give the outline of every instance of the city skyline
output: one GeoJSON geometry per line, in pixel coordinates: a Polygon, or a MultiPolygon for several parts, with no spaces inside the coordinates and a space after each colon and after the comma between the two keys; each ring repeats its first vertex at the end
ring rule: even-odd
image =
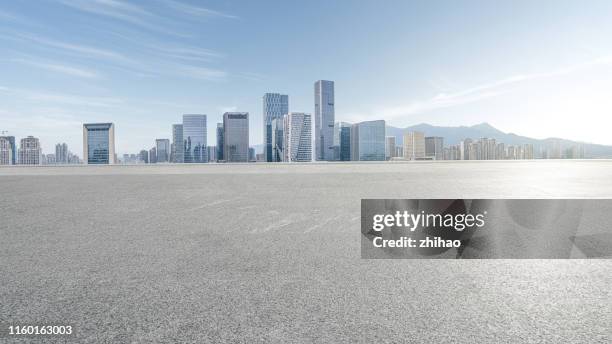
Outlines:
{"type": "Polygon", "coordinates": [[[607,131],[612,104],[607,94],[612,87],[612,47],[608,39],[612,26],[608,19],[612,4],[596,0],[587,4],[517,1],[507,5],[484,2],[443,2],[432,4],[401,2],[379,6],[373,2],[353,3],[303,2],[299,11],[291,11],[291,5],[282,2],[258,4],[248,2],[163,0],[147,3],[111,1],[43,1],[0,3],[0,39],[6,50],[0,69],[4,77],[0,85],[0,130],[16,137],[39,136],[43,151],[52,151],[54,143],[65,142],[76,152],[81,152],[80,124],[111,121],[117,125],[117,152],[137,152],[155,138],[171,138],[172,132],[167,123],[178,123],[183,113],[208,114],[207,145],[215,145],[215,124],[221,121],[224,112],[241,111],[250,112],[250,146],[263,144],[261,95],[271,91],[291,97],[290,110],[312,113],[316,120],[311,84],[320,78],[335,81],[335,120],[355,123],[383,118],[390,126],[403,127],[421,122],[452,126],[488,122],[505,131],[537,138],[557,137],[602,144],[612,144],[607,131]],[[323,25],[312,26],[313,18],[323,25]]]}

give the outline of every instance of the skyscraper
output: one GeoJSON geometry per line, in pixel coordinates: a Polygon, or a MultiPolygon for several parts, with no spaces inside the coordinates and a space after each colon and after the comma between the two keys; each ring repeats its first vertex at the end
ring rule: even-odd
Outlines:
{"type": "Polygon", "coordinates": [[[224,142],[224,160],[227,162],[248,162],[249,136],[249,116],[248,112],[227,112],[223,114],[224,142]]]}
{"type": "Polygon", "coordinates": [[[404,134],[404,142],[403,144],[404,148],[403,152],[404,154],[404,158],[410,160],[414,160],[421,159],[425,157],[425,144],[424,133],[416,131],[414,132],[409,132],[404,134]]]}
{"type": "Polygon", "coordinates": [[[203,114],[185,114],[183,117],[183,137],[185,150],[184,153],[184,163],[202,163],[207,162],[207,152],[206,148],[207,142],[207,117],[203,114]]]}
{"type": "Polygon", "coordinates": [[[37,165],[41,164],[41,149],[39,139],[32,136],[27,136],[29,137],[21,139],[20,143],[20,147],[18,153],[19,157],[18,162],[22,165],[37,165]]]}
{"type": "Polygon", "coordinates": [[[273,119],[271,124],[272,142],[272,162],[281,162],[285,159],[284,155],[285,145],[284,126],[285,116],[273,119]]]}
{"type": "Polygon", "coordinates": [[[0,165],[12,165],[13,157],[13,149],[11,144],[8,138],[4,137],[0,137],[0,165]]]}
{"type": "Polygon", "coordinates": [[[139,154],[139,160],[142,162],[146,164],[149,163],[148,151],[146,150],[141,150],[139,154]]]}
{"type": "Polygon", "coordinates": [[[17,149],[16,144],[15,137],[13,136],[0,136],[0,138],[2,138],[6,139],[9,143],[11,147],[12,152],[11,153],[11,165],[15,165],[18,159],[17,149]]]}
{"type": "Polygon", "coordinates": [[[433,136],[435,137],[425,137],[425,156],[437,160],[444,160],[444,144],[443,137],[433,136]]]}
{"type": "Polygon", "coordinates": [[[184,161],[185,146],[183,136],[183,124],[172,124],[172,153],[171,151],[172,158],[172,162],[177,163],[183,163],[184,161]]]}
{"type": "Polygon", "coordinates": [[[224,159],[224,152],[223,148],[224,144],[224,130],[223,123],[217,123],[216,133],[217,135],[216,140],[217,138],[216,149],[216,160],[219,161],[223,161],[224,159]]]}
{"type": "Polygon", "coordinates": [[[149,163],[153,164],[156,163],[157,163],[157,158],[156,147],[152,147],[149,151],[149,163]]]}
{"type": "Polygon", "coordinates": [[[340,161],[351,161],[351,124],[342,122],[340,126],[340,161]]]}
{"type": "Polygon", "coordinates": [[[170,144],[170,143],[169,139],[156,139],[157,162],[169,162],[170,144]]]}
{"type": "Polygon", "coordinates": [[[308,162],[312,161],[312,126],[311,115],[306,113],[291,112],[285,117],[284,126],[285,161],[298,162],[308,162]]]}
{"type": "Polygon", "coordinates": [[[66,143],[62,143],[62,144],[58,143],[55,147],[55,162],[58,164],[67,164],[68,162],[68,148],[66,143]]]}
{"type": "Polygon", "coordinates": [[[90,124],[83,124],[83,146],[84,152],[83,159],[86,164],[115,164],[114,124],[112,123],[92,123],[90,124]]]}
{"type": "Polygon", "coordinates": [[[263,123],[264,145],[264,153],[265,161],[270,162],[274,161],[273,156],[272,130],[271,128],[273,119],[283,118],[288,112],[289,106],[288,95],[284,95],[277,93],[266,93],[263,97],[263,123]]]}
{"type": "Polygon", "coordinates": [[[335,115],[334,92],[334,81],[320,80],[314,84],[315,92],[315,152],[316,160],[320,160],[329,161],[333,160],[334,128],[335,115]]]}
{"type": "Polygon", "coordinates": [[[386,129],[384,120],[376,120],[374,121],[369,121],[353,124],[351,131],[351,160],[358,161],[385,161],[385,135],[386,129]]]}

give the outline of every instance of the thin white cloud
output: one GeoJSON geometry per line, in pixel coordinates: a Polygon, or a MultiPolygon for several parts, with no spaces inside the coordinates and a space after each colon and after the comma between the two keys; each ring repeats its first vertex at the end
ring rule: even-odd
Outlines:
{"type": "Polygon", "coordinates": [[[87,96],[65,93],[60,93],[26,89],[0,87],[0,91],[12,97],[25,101],[30,105],[34,103],[43,104],[62,104],[72,106],[100,107],[107,108],[115,107],[123,103],[122,99],[111,97],[91,96],[87,96]]]}
{"type": "Polygon", "coordinates": [[[60,0],[60,3],[80,11],[102,16],[136,25],[149,30],[182,37],[189,37],[190,35],[167,30],[165,25],[159,22],[165,19],[143,8],[130,3],[114,0],[60,0]]]}
{"type": "Polygon", "coordinates": [[[226,79],[227,75],[225,71],[203,67],[189,66],[177,66],[177,71],[179,75],[192,78],[213,81],[221,81],[226,79]]]}
{"type": "Polygon", "coordinates": [[[190,5],[179,1],[171,0],[163,0],[162,2],[171,8],[177,11],[194,16],[206,18],[213,17],[219,17],[231,19],[238,19],[237,16],[214,10],[202,7],[190,5]]]}
{"type": "Polygon", "coordinates": [[[556,70],[538,73],[520,74],[515,75],[488,83],[482,84],[459,91],[451,93],[440,93],[428,99],[412,102],[406,105],[388,108],[384,108],[380,114],[386,119],[391,120],[405,115],[420,114],[439,109],[453,107],[475,102],[497,96],[505,92],[504,88],[517,84],[525,82],[556,77],[563,76],[577,71],[602,65],[608,65],[612,64],[612,57],[607,56],[556,70]]]}
{"type": "Polygon", "coordinates": [[[11,61],[55,72],[71,76],[74,76],[82,78],[99,78],[100,76],[97,72],[80,67],[70,66],[62,64],[46,62],[37,61],[26,59],[14,58],[9,60],[11,61]]]}

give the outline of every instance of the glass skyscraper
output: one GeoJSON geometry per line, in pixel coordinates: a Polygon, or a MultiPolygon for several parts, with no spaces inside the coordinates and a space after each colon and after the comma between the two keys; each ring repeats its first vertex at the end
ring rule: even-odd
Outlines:
{"type": "Polygon", "coordinates": [[[374,121],[368,121],[354,124],[351,131],[351,160],[362,161],[385,161],[385,135],[386,129],[384,120],[376,120],[374,121]]]}
{"type": "Polygon", "coordinates": [[[115,164],[115,153],[114,130],[114,123],[92,123],[92,124],[83,124],[83,145],[84,151],[83,155],[85,164],[115,164]]]}
{"type": "Polygon", "coordinates": [[[312,161],[312,128],[311,114],[291,112],[285,118],[284,132],[285,134],[285,161],[298,162],[308,162],[312,161]]]}
{"type": "Polygon", "coordinates": [[[168,139],[156,139],[157,162],[169,162],[170,150],[170,143],[168,139]]]}
{"type": "Polygon", "coordinates": [[[249,116],[248,112],[226,112],[223,116],[224,140],[224,160],[227,162],[248,162],[249,146],[249,116]]]}
{"type": "Polygon", "coordinates": [[[207,128],[206,123],[207,119],[206,115],[200,114],[185,114],[183,117],[183,128],[184,152],[184,163],[202,163],[207,162],[207,151],[206,147],[207,143],[207,128]]]}
{"type": "Polygon", "coordinates": [[[282,119],[288,112],[289,107],[288,100],[288,95],[284,95],[277,93],[266,93],[263,97],[263,122],[264,144],[264,155],[265,161],[270,162],[275,161],[273,156],[272,125],[272,121],[276,119],[282,119]]]}
{"type": "Polygon", "coordinates": [[[216,134],[217,134],[216,153],[216,160],[219,161],[223,161],[224,159],[224,152],[223,148],[224,144],[224,132],[223,123],[217,123],[216,134]]]}
{"type": "Polygon", "coordinates": [[[184,155],[185,149],[183,137],[183,124],[173,124],[172,129],[172,155],[171,153],[172,158],[172,162],[177,163],[184,163],[184,155]]]}
{"type": "Polygon", "coordinates": [[[330,161],[334,160],[334,123],[335,119],[334,88],[334,81],[320,80],[314,84],[315,92],[315,152],[316,160],[330,161]]]}
{"type": "Polygon", "coordinates": [[[340,148],[340,161],[351,161],[351,125],[347,123],[341,123],[340,128],[340,135],[339,133],[340,138],[339,142],[340,148]]]}

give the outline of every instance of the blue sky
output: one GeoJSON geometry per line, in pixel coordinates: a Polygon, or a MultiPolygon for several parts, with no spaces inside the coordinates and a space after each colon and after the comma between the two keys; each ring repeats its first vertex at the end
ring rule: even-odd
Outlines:
{"type": "Polygon", "coordinates": [[[30,134],[41,138],[44,152],[50,152],[56,142],[67,142],[73,152],[82,153],[82,122],[115,122],[118,153],[130,153],[154,146],[154,138],[171,138],[171,124],[180,122],[183,113],[207,113],[209,144],[214,144],[214,128],[225,110],[248,111],[251,117],[251,144],[261,144],[261,97],[266,91],[290,94],[290,111],[313,112],[313,83],[320,78],[336,81],[336,120],[350,122],[371,119],[386,119],[388,124],[401,127],[425,122],[437,125],[471,125],[486,121],[502,130],[538,138],[559,137],[612,145],[610,130],[612,106],[612,1],[298,1],[82,0],[0,1],[0,128],[19,138],[30,134]]]}

